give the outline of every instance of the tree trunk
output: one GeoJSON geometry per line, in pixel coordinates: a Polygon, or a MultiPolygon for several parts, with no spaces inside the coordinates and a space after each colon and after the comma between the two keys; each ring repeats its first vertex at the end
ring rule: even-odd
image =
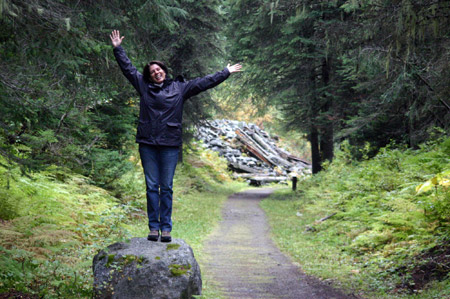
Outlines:
{"type": "MultiPolygon", "coordinates": [[[[331,119],[325,121],[320,132],[320,149],[322,161],[327,160],[331,162],[333,158],[334,154],[333,150],[334,150],[333,144],[334,134],[333,126],[333,122],[331,119]]],[[[330,75],[330,69],[331,67],[330,62],[331,58],[326,59],[324,58],[322,62],[322,67],[321,71],[322,75],[322,82],[325,87],[329,85],[330,75]]],[[[321,113],[328,115],[332,109],[333,99],[324,95],[326,101],[321,109],[321,113]]]]}
{"type": "Polygon", "coordinates": [[[333,126],[330,121],[330,125],[323,128],[320,138],[320,149],[322,161],[323,161],[327,160],[331,162],[333,158],[334,154],[333,130],[333,126]]]}
{"type": "Polygon", "coordinates": [[[321,164],[321,157],[319,147],[319,135],[316,127],[312,126],[310,130],[309,139],[311,145],[312,165],[312,173],[315,174],[319,172],[322,169],[321,164]]]}

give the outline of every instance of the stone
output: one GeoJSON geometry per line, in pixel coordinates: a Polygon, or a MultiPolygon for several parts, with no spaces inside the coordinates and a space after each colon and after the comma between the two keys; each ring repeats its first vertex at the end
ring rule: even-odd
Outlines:
{"type": "MultiPolygon", "coordinates": [[[[207,148],[217,152],[228,161],[229,168],[234,171],[239,173],[243,172],[279,176],[280,174],[284,176],[296,169],[306,168],[312,168],[309,164],[305,163],[300,159],[292,155],[285,150],[277,147],[275,140],[264,130],[258,127],[256,124],[223,119],[217,119],[215,120],[203,121],[198,127],[196,137],[204,142],[207,148]],[[239,129],[243,135],[250,140],[243,141],[235,131],[239,129]],[[249,142],[252,147],[254,146],[259,155],[248,149],[249,142]],[[275,164],[278,168],[275,172],[275,164]],[[262,160],[261,156],[266,158],[262,160]]],[[[308,173],[308,170],[302,172],[308,173]]]]}
{"type": "Polygon", "coordinates": [[[130,299],[151,298],[166,299],[193,298],[193,295],[200,295],[202,286],[200,268],[189,245],[182,239],[173,239],[171,243],[152,242],[144,238],[133,238],[128,242],[115,243],[100,252],[93,258],[94,288],[95,298],[111,298],[130,299]]]}
{"type": "Polygon", "coordinates": [[[215,146],[222,147],[224,146],[224,142],[223,144],[222,140],[218,139],[214,139],[209,142],[211,144],[209,145],[215,146]]]}

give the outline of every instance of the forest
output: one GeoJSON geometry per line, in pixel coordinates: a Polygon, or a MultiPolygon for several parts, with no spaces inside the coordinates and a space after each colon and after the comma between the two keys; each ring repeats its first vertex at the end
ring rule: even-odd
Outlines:
{"type": "MultiPolygon", "coordinates": [[[[227,196],[244,188],[244,182],[232,180],[225,161],[198,145],[194,137],[195,126],[200,120],[224,117],[259,122],[312,162],[312,175],[301,180],[296,192],[283,188],[262,203],[272,226],[281,225],[285,229],[273,233],[275,242],[309,274],[334,281],[341,287],[365,298],[443,298],[450,295],[450,5],[447,0],[209,0],[108,0],[0,0],[0,266],[0,294],[50,298],[88,298],[92,296],[91,260],[96,251],[113,242],[145,234],[145,192],[135,137],[139,111],[139,96],[119,71],[108,35],[117,28],[124,37],[123,45],[134,65],[140,70],[151,60],[166,61],[171,75],[195,78],[223,69],[228,63],[241,62],[244,70],[211,92],[201,94],[186,102],[184,109],[183,156],[176,173],[175,206],[179,224],[175,237],[185,238],[201,258],[205,237],[220,217],[220,208],[227,196]],[[321,267],[309,266],[307,262],[314,254],[310,249],[321,250],[321,267]],[[338,214],[304,234],[305,226],[332,213],[338,214]],[[211,212],[205,216],[199,206],[209,206],[211,212]]],[[[221,298],[214,289],[205,288],[203,298],[221,298]]]]}

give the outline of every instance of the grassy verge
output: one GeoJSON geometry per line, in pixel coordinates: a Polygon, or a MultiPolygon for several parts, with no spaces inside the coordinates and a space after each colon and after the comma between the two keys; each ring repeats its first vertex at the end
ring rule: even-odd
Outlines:
{"type": "Polygon", "coordinates": [[[350,160],[345,148],[339,152],[335,160],[324,172],[302,182],[299,186],[299,191],[281,190],[261,203],[272,225],[274,238],[281,249],[292,257],[295,262],[299,263],[305,272],[333,282],[338,286],[367,298],[449,298],[450,290],[450,191],[448,185],[448,171],[450,167],[450,139],[423,146],[420,150],[383,149],[375,158],[357,163],[350,160]],[[319,220],[329,215],[334,215],[323,222],[319,220]]]}
{"type": "MultiPolygon", "coordinates": [[[[51,167],[45,171],[24,176],[17,167],[0,167],[0,294],[21,295],[32,295],[45,298],[90,298],[92,285],[92,258],[99,250],[114,242],[123,241],[132,237],[146,237],[148,232],[145,208],[145,190],[140,166],[136,165],[136,170],[125,174],[115,184],[113,190],[105,190],[90,184],[88,179],[57,167],[51,167]]],[[[173,237],[184,239],[191,245],[200,262],[202,254],[202,244],[208,234],[220,220],[220,210],[224,201],[228,195],[241,189],[243,184],[231,183],[222,161],[216,154],[201,150],[185,154],[185,162],[178,166],[174,184],[173,220],[174,224],[173,237]]],[[[208,277],[203,277],[205,297],[209,294],[213,297],[216,291],[208,286],[208,277]]],[[[6,165],[3,160],[0,165],[6,165]]]]}

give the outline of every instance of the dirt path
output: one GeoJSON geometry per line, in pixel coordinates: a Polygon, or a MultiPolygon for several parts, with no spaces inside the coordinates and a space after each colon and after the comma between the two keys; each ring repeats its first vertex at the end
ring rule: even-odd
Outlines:
{"type": "Polygon", "coordinates": [[[227,298],[280,298],[311,299],[322,298],[327,299],[336,298],[356,298],[345,295],[325,284],[304,274],[285,256],[279,250],[270,239],[270,229],[263,211],[259,206],[259,201],[269,195],[272,190],[268,189],[257,189],[235,194],[231,196],[225,204],[223,211],[223,220],[220,225],[211,235],[205,246],[205,252],[208,257],[203,271],[208,273],[214,284],[218,286],[227,298]]]}

